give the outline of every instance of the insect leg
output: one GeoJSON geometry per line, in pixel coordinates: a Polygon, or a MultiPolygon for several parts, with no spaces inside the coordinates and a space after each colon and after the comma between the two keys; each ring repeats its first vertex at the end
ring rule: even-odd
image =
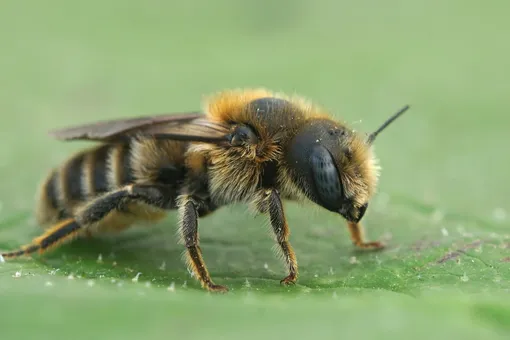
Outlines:
{"type": "Polygon", "coordinates": [[[189,196],[184,196],[181,200],[179,211],[180,215],[179,230],[182,242],[186,245],[186,261],[188,266],[192,271],[201,283],[202,287],[210,291],[219,292],[224,292],[228,291],[228,288],[224,286],[214,284],[210,276],[202,255],[202,252],[199,245],[198,226],[198,217],[202,210],[204,215],[209,210],[201,207],[204,203],[194,199],[189,196]]]}
{"type": "Polygon", "coordinates": [[[359,248],[364,249],[380,249],[384,247],[382,243],[378,241],[368,242],[365,240],[364,229],[360,223],[348,222],[348,226],[351,238],[353,244],[359,248]]]}
{"type": "Polygon", "coordinates": [[[38,251],[42,253],[65,242],[68,242],[78,237],[81,227],[73,218],[68,218],[48,229],[42,235],[35,238],[30,244],[20,247],[18,250],[1,254],[5,258],[14,258],[33,253],[38,251]]]}
{"type": "Polygon", "coordinates": [[[125,203],[140,201],[157,207],[164,208],[171,203],[171,195],[167,195],[163,187],[156,186],[130,185],[123,188],[104,195],[95,199],[73,218],[66,219],[45,231],[41,236],[37,237],[28,245],[22,247],[18,250],[1,254],[5,258],[12,258],[37,252],[43,253],[66,242],[70,241],[85,233],[89,226],[100,221],[109,214],[112,210],[122,208],[125,203]]]}
{"type": "Polygon", "coordinates": [[[280,281],[283,284],[292,284],[296,282],[298,275],[298,267],[295,253],[289,241],[290,230],[289,229],[284,212],[283,205],[278,192],[274,190],[267,191],[267,195],[270,220],[279,246],[286,264],[288,267],[289,275],[280,281]]]}

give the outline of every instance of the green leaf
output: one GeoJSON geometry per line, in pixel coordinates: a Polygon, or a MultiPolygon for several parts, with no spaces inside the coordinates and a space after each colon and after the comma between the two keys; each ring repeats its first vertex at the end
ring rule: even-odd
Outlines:
{"type": "Polygon", "coordinates": [[[0,146],[0,250],[13,250],[41,233],[32,213],[37,185],[49,170],[89,143],[60,143],[45,136],[48,129],[97,120],[173,111],[180,112],[198,109],[202,95],[225,88],[264,86],[279,91],[296,92],[318,102],[355,128],[369,133],[405,103],[412,109],[379,136],[375,147],[383,169],[379,189],[363,221],[370,240],[384,240],[389,246],[381,252],[358,251],[352,246],[344,220],[314,206],[284,203],[301,274],[295,287],[283,287],[278,283],[286,274],[282,263],[276,258],[271,233],[263,216],[251,217],[243,206],[226,207],[199,222],[203,255],[215,283],[229,285],[228,295],[205,293],[187,271],[182,260],[183,248],[176,243],[176,212],[159,223],[96,239],[78,240],[44,256],[0,262],[0,338],[5,339],[103,338],[107,339],[172,338],[254,339],[270,338],[453,339],[508,339],[510,332],[510,241],[508,191],[508,109],[510,45],[504,43],[510,30],[506,14],[510,7],[505,1],[482,7],[476,1],[355,3],[294,1],[272,2],[150,2],[130,3],[90,1],[82,4],[54,0],[23,6],[22,2],[7,1],[0,12],[1,69],[2,139],[0,146]]]}

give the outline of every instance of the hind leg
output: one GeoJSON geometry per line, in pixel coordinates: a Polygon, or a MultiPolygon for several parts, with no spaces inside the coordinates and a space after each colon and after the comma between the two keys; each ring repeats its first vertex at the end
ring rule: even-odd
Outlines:
{"type": "Polygon", "coordinates": [[[86,233],[93,226],[104,221],[111,212],[123,208],[128,204],[140,202],[161,209],[167,209],[173,206],[173,201],[174,197],[173,192],[164,186],[152,185],[129,185],[121,189],[106,194],[95,199],[81,210],[73,217],[65,219],[48,229],[40,236],[35,238],[32,243],[22,247],[18,250],[1,254],[5,258],[12,258],[37,252],[43,253],[62,244],[70,241],[86,233]]]}

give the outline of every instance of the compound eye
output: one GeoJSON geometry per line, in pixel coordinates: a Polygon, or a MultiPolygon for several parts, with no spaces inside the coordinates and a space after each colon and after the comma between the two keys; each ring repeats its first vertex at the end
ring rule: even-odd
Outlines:
{"type": "Polygon", "coordinates": [[[249,127],[244,125],[242,125],[237,127],[231,135],[230,142],[232,146],[240,146],[244,144],[256,144],[258,140],[258,138],[254,131],[249,127]]]}
{"type": "Polygon", "coordinates": [[[341,207],[344,200],[343,190],[338,171],[331,155],[325,147],[321,146],[315,146],[311,154],[311,168],[316,188],[316,190],[322,205],[328,209],[336,211],[341,207]]]}

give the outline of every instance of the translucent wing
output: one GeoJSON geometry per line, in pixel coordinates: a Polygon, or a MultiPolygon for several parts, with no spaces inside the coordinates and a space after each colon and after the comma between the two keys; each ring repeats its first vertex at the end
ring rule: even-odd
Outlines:
{"type": "Polygon", "coordinates": [[[146,136],[154,138],[189,141],[220,142],[226,140],[226,137],[230,131],[228,125],[209,121],[204,114],[197,112],[192,113],[176,114],[170,114],[132,118],[102,121],[60,129],[50,131],[49,134],[54,137],[61,140],[78,140],[101,141],[107,142],[120,141],[137,136],[146,136]]]}

